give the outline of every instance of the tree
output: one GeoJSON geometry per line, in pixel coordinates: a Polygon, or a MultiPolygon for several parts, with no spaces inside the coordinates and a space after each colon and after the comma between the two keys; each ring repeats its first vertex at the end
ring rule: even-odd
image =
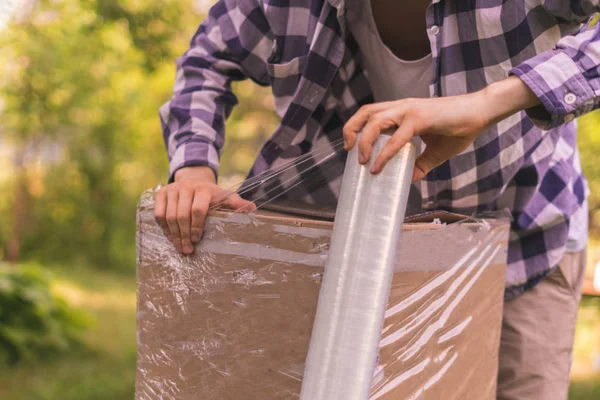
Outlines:
{"type": "MultiPolygon", "coordinates": [[[[0,170],[0,189],[11,194],[0,205],[0,215],[10,215],[10,219],[0,226],[0,246],[11,261],[27,258],[42,259],[46,262],[79,261],[100,266],[133,265],[135,249],[135,206],[141,191],[166,180],[168,168],[157,110],[171,96],[175,69],[175,60],[186,48],[203,16],[193,12],[192,3],[178,0],[147,1],[123,0],[38,0],[31,3],[26,15],[11,22],[0,40],[0,72],[5,78],[0,84],[0,142],[10,149],[12,162],[5,176],[0,170]]],[[[222,175],[233,175],[239,180],[247,172],[260,145],[278,123],[267,89],[257,87],[250,81],[235,85],[242,103],[234,112],[228,125],[228,150],[235,146],[236,152],[227,151],[222,164],[222,175]]]]}

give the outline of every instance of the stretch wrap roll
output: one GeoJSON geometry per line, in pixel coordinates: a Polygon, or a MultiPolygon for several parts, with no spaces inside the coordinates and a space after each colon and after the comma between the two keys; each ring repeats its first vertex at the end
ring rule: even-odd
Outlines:
{"type": "Polygon", "coordinates": [[[388,163],[380,174],[374,175],[369,172],[372,163],[390,138],[386,135],[381,135],[375,145],[370,162],[365,167],[358,163],[357,145],[349,153],[345,168],[328,257],[325,270],[305,368],[300,400],[368,400],[377,358],[387,300],[394,271],[395,257],[407,204],[416,152],[415,146],[410,142],[388,163]]]}

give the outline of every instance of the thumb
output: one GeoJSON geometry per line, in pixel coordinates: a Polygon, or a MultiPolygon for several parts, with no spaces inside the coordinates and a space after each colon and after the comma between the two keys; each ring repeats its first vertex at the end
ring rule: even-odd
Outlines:
{"type": "Polygon", "coordinates": [[[257,207],[253,202],[246,200],[242,198],[237,193],[233,193],[227,197],[223,204],[224,207],[233,210],[243,212],[251,212],[255,211],[257,207]]]}
{"type": "Polygon", "coordinates": [[[433,146],[427,146],[424,151],[417,159],[415,163],[412,179],[412,184],[422,179],[434,168],[440,165],[446,161],[446,158],[443,157],[440,152],[436,151],[433,146]]]}

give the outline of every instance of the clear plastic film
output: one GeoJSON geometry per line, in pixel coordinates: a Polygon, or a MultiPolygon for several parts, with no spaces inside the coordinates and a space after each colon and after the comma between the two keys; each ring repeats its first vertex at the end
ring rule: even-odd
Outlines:
{"type": "MultiPolygon", "coordinates": [[[[333,226],[331,222],[280,214],[259,209],[256,213],[242,214],[214,211],[208,216],[203,241],[190,256],[178,254],[164,236],[153,218],[154,194],[151,190],[143,195],[138,208],[137,236],[138,252],[138,349],[136,400],[165,399],[191,400],[202,399],[234,400],[299,399],[312,329],[333,226]]],[[[376,365],[372,365],[371,399],[495,399],[495,390],[509,227],[508,216],[487,214],[484,218],[467,218],[451,213],[431,212],[405,220],[395,259],[395,268],[385,314],[376,365]]]]}
{"type": "Polygon", "coordinates": [[[394,270],[394,261],[410,188],[416,149],[412,143],[405,145],[397,155],[391,159],[380,174],[374,175],[368,172],[374,160],[385,146],[391,136],[384,135],[375,144],[370,162],[365,166],[358,164],[358,150],[356,146],[349,152],[345,169],[328,258],[311,338],[300,399],[305,400],[327,400],[331,399],[366,400],[370,391],[374,366],[376,362],[384,314],[394,270]]]}
{"type": "MultiPolygon", "coordinates": [[[[270,207],[274,203],[280,202],[290,198],[300,202],[312,203],[310,193],[331,183],[327,180],[341,174],[344,164],[337,160],[346,154],[343,139],[339,139],[317,148],[305,154],[287,161],[282,161],[262,173],[247,179],[223,191],[222,195],[213,200],[209,210],[216,210],[227,208],[227,201],[232,195],[237,194],[246,199],[252,201],[256,208],[270,207]]],[[[240,212],[251,211],[250,206],[236,210],[240,212]]],[[[320,199],[330,204],[331,199],[320,199]]]]}

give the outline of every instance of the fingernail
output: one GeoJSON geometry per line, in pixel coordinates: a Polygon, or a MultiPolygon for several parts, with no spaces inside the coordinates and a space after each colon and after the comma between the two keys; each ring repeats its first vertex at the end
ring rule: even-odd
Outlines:
{"type": "Polygon", "coordinates": [[[169,235],[167,235],[167,237],[168,241],[172,242],[172,237],[169,235]]]}
{"type": "Polygon", "coordinates": [[[200,237],[196,235],[194,235],[191,237],[192,241],[197,242],[200,240],[200,237]]]}
{"type": "Polygon", "coordinates": [[[189,254],[193,252],[193,247],[186,245],[183,249],[185,253],[189,254]]]}
{"type": "Polygon", "coordinates": [[[180,253],[182,252],[182,248],[181,245],[175,245],[176,251],[180,253]]]}
{"type": "Polygon", "coordinates": [[[366,161],[366,157],[361,151],[359,154],[359,163],[364,164],[366,161]]]}

